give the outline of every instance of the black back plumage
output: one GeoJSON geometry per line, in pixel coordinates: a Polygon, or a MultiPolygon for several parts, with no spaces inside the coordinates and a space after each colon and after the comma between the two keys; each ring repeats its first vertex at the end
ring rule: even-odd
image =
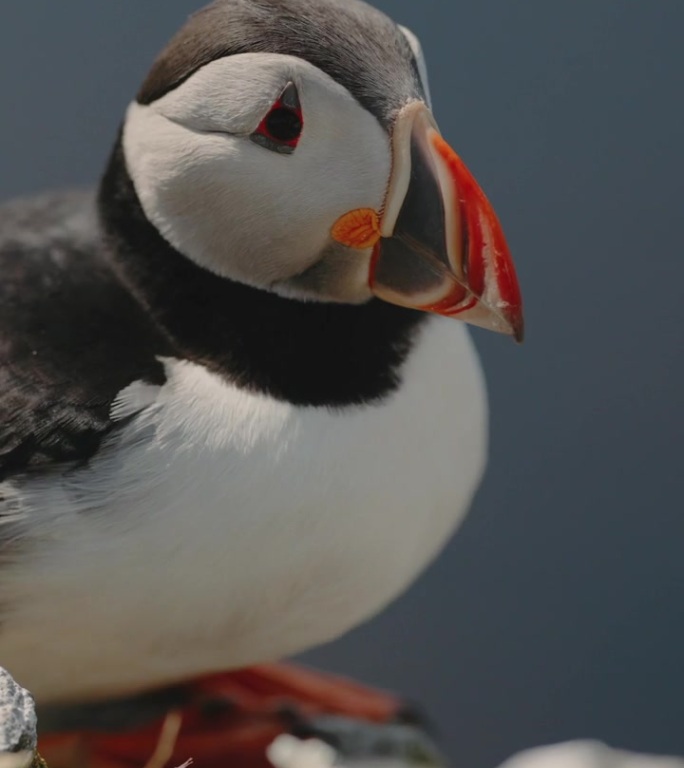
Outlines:
{"type": "Polygon", "coordinates": [[[109,413],[113,400],[124,387],[139,379],[160,383],[164,380],[163,368],[155,356],[169,351],[169,344],[153,326],[137,304],[120,285],[102,257],[92,195],[83,193],[47,196],[33,201],[14,203],[0,208],[0,481],[10,475],[41,469],[51,465],[87,461],[113,426],[109,413]]]}

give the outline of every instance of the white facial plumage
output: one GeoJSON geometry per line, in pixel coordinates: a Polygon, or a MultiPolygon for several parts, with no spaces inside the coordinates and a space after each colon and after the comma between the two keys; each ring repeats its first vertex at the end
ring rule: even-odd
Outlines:
{"type": "Polygon", "coordinates": [[[390,137],[373,115],[361,106],[346,89],[313,65],[296,57],[262,53],[246,53],[223,58],[204,66],[180,86],[150,105],[131,104],[122,134],[126,164],[146,216],[172,246],[199,265],[219,275],[284,295],[316,300],[360,302],[369,299],[368,276],[371,249],[359,250],[339,245],[331,238],[331,229],[340,216],[359,207],[381,210],[391,172],[390,137]],[[303,132],[293,154],[279,154],[249,140],[289,82],[296,86],[303,115],[303,132]]]}

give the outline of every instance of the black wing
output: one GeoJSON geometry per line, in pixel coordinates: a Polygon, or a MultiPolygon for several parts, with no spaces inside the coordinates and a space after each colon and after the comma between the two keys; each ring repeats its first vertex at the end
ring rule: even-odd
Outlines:
{"type": "Polygon", "coordinates": [[[103,438],[113,427],[109,408],[119,392],[136,380],[163,384],[165,371],[156,356],[170,353],[169,344],[107,266],[97,224],[93,195],[85,193],[66,193],[0,206],[0,482],[11,475],[67,462],[85,462],[96,452],[103,438]]]}

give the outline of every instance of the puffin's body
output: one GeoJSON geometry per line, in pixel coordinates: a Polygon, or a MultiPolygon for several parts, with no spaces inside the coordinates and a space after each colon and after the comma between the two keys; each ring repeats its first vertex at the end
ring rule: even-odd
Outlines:
{"type": "Polygon", "coordinates": [[[415,37],[363,3],[332,0],[220,0],[189,23],[158,61],[127,116],[98,193],[59,194],[0,207],[0,661],[43,702],[84,701],[134,693],[200,675],[276,659],[337,636],[384,607],[433,558],[465,513],[485,467],[486,393],[466,327],[441,313],[519,335],[519,295],[491,208],[432,127],[422,57],[415,37]],[[428,271],[407,266],[416,251],[428,271]]]}
{"type": "MultiPolygon", "coordinates": [[[[29,473],[13,474],[3,484],[3,604],[6,618],[0,636],[0,659],[40,700],[79,699],[126,693],[208,672],[282,657],[333,637],[377,611],[406,586],[438,550],[466,510],[483,468],[486,430],[484,392],[479,367],[464,326],[436,316],[410,330],[410,350],[396,372],[398,383],[367,404],[332,407],[298,405],[237,385],[205,365],[177,354],[102,264],[90,197],[68,196],[29,206],[31,226],[3,247],[3,290],[13,290],[33,308],[21,325],[1,325],[14,333],[10,387],[3,388],[3,423],[15,429],[7,462],[24,461],[29,473]],[[66,471],[52,466],[57,456],[91,452],[96,439],[100,444],[90,460],[66,471]],[[30,443],[37,431],[45,435],[45,448],[30,443]],[[29,409],[41,423],[25,425],[29,409]]],[[[325,349],[338,319],[312,303],[311,339],[304,339],[292,365],[329,366],[325,349]]],[[[360,326],[354,347],[368,342],[360,326]]],[[[330,382],[342,395],[344,382],[330,382]]],[[[2,313],[13,304],[3,296],[2,313]]],[[[352,333],[342,314],[340,328],[352,333]]],[[[5,222],[17,207],[3,210],[5,222]]],[[[278,333],[276,322],[266,332],[278,333]]]]}

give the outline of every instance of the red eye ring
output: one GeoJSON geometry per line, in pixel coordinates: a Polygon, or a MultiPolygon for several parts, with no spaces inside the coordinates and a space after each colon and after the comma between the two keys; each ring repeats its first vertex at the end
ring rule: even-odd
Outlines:
{"type": "Polygon", "coordinates": [[[270,150],[285,154],[292,154],[299,143],[304,126],[303,115],[296,87],[293,83],[289,83],[250,138],[256,143],[270,150]]]}

